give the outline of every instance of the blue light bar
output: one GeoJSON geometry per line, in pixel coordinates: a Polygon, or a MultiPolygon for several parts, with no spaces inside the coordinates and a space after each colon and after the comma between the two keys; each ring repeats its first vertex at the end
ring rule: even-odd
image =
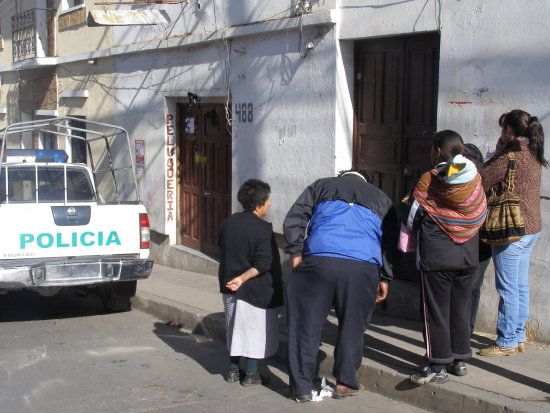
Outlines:
{"type": "Polygon", "coordinates": [[[68,159],[68,155],[64,150],[44,149],[5,149],[6,160],[8,163],[17,162],[34,162],[41,163],[39,162],[48,163],[66,163],[68,159]]]}

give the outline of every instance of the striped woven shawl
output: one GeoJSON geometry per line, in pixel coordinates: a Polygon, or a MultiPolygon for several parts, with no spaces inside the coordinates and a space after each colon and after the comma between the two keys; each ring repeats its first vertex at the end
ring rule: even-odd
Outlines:
{"type": "Polygon", "coordinates": [[[436,168],[422,175],[413,192],[414,197],[441,229],[456,243],[463,243],[475,236],[484,221],[486,213],[486,199],[478,172],[472,181],[465,183],[452,185],[444,181],[436,168]]]}

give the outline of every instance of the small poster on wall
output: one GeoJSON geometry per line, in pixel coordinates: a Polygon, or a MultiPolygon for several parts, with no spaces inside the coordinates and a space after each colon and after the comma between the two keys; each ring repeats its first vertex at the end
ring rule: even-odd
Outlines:
{"type": "Polygon", "coordinates": [[[145,152],[145,145],[144,140],[135,140],[135,149],[136,163],[135,161],[136,167],[136,174],[139,175],[144,175],[145,171],[145,162],[144,158],[145,152]]]}

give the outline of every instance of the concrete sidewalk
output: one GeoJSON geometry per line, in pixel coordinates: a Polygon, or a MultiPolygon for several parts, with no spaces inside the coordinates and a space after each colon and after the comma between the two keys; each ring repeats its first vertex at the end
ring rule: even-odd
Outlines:
{"type": "MultiPolygon", "coordinates": [[[[467,365],[469,375],[462,377],[450,376],[450,381],[442,385],[429,384],[419,387],[410,384],[408,377],[423,361],[424,349],[420,323],[386,316],[383,311],[378,311],[365,335],[363,362],[357,376],[367,389],[438,412],[550,412],[550,346],[529,343],[527,352],[514,357],[504,357],[488,358],[477,355],[478,350],[494,342],[494,337],[474,334],[471,345],[474,355],[467,365]]],[[[218,281],[216,277],[155,265],[151,276],[147,280],[139,281],[137,294],[133,301],[133,308],[147,312],[166,322],[173,321],[196,332],[215,339],[225,340],[225,331],[222,300],[218,290],[218,281]]],[[[335,318],[331,315],[326,323],[321,346],[321,361],[319,375],[331,377],[333,348],[337,327],[335,318]]],[[[284,363],[286,346],[285,318],[281,318],[281,344],[276,358],[284,363]]]]}

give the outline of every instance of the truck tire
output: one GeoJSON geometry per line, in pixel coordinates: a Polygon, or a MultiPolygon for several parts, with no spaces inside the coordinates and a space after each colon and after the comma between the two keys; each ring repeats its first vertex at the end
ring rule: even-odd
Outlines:
{"type": "Polygon", "coordinates": [[[135,296],[136,291],[137,281],[125,281],[123,282],[119,282],[107,284],[100,286],[100,293],[104,307],[107,312],[121,312],[130,310],[130,298],[135,296]]]}

